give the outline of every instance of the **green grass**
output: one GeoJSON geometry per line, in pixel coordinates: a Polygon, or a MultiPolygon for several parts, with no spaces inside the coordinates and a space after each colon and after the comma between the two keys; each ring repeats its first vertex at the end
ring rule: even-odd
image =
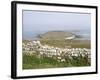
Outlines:
{"type": "Polygon", "coordinates": [[[54,57],[45,57],[41,56],[43,57],[38,57],[38,54],[33,55],[29,56],[30,55],[23,54],[23,69],[34,69],[47,68],[54,68],[67,67],[75,67],[86,66],[90,66],[90,62],[89,64],[88,59],[89,58],[85,57],[84,58],[80,56],[81,57],[76,58],[78,57],[73,57],[73,59],[71,59],[68,57],[65,58],[66,61],[64,62],[58,62],[56,58],[54,57]]]}
{"type": "Polygon", "coordinates": [[[90,50],[90,45],[91,47],[90,42],[89,40],[73,40],[67,41],[69,40],[65,41],[67,40],[59,40],[45,39],[40,39],[41,44],[46,45],[44,44],[51,46],[63,48],[66,48],[66,46],[71,46],[71,48],[89,48],[90,50]]]}
{"type": "MultiPolygon", "coordinates": [[[[33,69],[48,68],[54,68],[69,67],[76,67],[89,66],[91,65],[89,61],[88,63],[88,59],[86,55],[85,57],[80,56],[78,57],[73,57],[71,60],[69,57],[65,57],[65,60],[67,61],[63,62],[58,62],[56,57],[58,56],[54,57],[50,58],[52,57],[45,57],[47,56],[43,57],[45,56],[39,57],[39,52],[35,52],[37,53],[33,53],[35,54],[30,56],[23,53],[23,69],[33,69]]],[[[89,48],[90,50],[90,41],[86,40],[77,40],[67,41],[62,39],[62,40],[57,39],[59,40],[47,39],[40,39],[41,44],[44,45],[54,46],[55,47],[66,48],[66,46],[71,46],[71,48],[89,48]]],[[[24,41],[23,42],[23,43],[27,43],[30,42],[26,40],[24,41]]]]}

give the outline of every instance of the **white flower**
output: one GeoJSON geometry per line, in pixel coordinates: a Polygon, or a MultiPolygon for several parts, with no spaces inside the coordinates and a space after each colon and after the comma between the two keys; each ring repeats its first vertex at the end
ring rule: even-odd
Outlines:
{"type": "Polygon", "coordinates": [[[61,57],[56,57],[59,59],[61,59],[61,57]]]}
{"type": "Polygon", "coordinates": [[[61,62],[65,62],[65,59],[61,59],[61,62]]]}

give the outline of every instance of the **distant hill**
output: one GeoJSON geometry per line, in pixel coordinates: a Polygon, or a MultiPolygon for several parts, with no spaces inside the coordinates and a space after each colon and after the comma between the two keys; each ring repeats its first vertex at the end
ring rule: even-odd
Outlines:
{"type": "Polygon", "coordinates": [[[39,36],[43,39],[65,39],[70,38],[74,36],[75,38],[75,34],[69,33],[71,32],[59,31],[51,31],[47,32],[39,36]]]}

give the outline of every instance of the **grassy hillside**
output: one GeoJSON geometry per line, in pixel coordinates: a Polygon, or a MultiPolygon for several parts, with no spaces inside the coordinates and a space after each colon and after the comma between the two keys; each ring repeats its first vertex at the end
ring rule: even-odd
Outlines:
{"type": "MultiPolygon", "coordinates": [[[[92,63],[88,61],[88,57],[86,56],[84,57],[80,56],[78,57],[72,56],[72,60],[70,57],[65,57],[64,55],[65,61],[66,62],[59,62],[57,58],[59,56],[48,57],[44,55],[40,57],[39,53],[40,54],[38,51],[32,55],[26,55],[23,51],[23,69],[34,69],[49,68],[54,68],[69,67],[77,67],[86,66],[90,66],[91,64],[92,63]]],[[[61,48],[65,48],[69,46],[71,48],[86,48],[90,49],[91,48],[91,44],[90,42],[92,41],[88,40],[83,40],[77,39],[76,38],[78,38],[76,35],[71,33],[62,31],[50,31],[52,32],[48,32],[43,34],[38,37],[40,37],[39,41],[40,41],[42,45],[47,45],[61,48]],[[65,40],[65,38],[73,36],[74,35],[75,35],[75,38],[75,39],[74,39],[70,40],[65,40]]],[[[23,43],[26,44],[32,40],[23,40],[23,43]]],[[[29,52],[30,54],[30,51],[29,52]]]]}
{"type": "Polygon", "coordinates": [[[37,53],[34,55],[28,56],[30,55],[25,55],[23,52],[23,69],[34,69],[49,68],[54,68],[69,67],[79,67],[86,66],[90,66],[90,62],[89,64],[88,59],[85,55],[85,57],[81,57],[81,56],[77,58],[78,57],[73,57],[73,59],[71,59],[68,57],[66,57],[66,61],[65,62],[61,62],[57,61],[57,60],[54,55],[54,57],[38,57],[37,53]]]}
{"type": "Polygon", "coordinates": [[[52,46],[56,47],[65,48],[69,46],[72,48],[86,48],[90,49],[91,48],[90,41],[88,40],[73,40],[69,41],[63,40],[50,40],[42,39],[40,40],[41,44],[46,45],[52,46]]]}
{"type": "Polygon", "coordinates": [[[79,40],[75,39],[78,38],[77,35],[70,33],[71,32],[59,31],[52,31],[42,34],[40,40],[41,44],[46,45],[57,47],[64,48],[66,48],[66,46],[70,46],[72,48],[90,48],[91,44],[90,46],[90,40],[83,40],[77,39],[79,40]],[[73,36],[74,35],[75,37],[75,38],[71,40],[65,40],[65,38],[73,36]]]}

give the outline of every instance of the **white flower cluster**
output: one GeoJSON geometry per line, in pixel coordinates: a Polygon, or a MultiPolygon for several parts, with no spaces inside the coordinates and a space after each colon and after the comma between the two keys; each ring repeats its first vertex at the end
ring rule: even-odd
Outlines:
{"type": "Polygon", "coordinates": [[[72,58],[73,56],[77,57],[82,56],[83,57],[87,56],[89,60],[90,58],[90,52],[91,54],[90,49],[82,48],[60,48],[46,45],[43,45],[39,42],[41,41],[32,41],[34,42],[30,42],[25,45],[24,43],[23,46],[23,51],[27,51],[26,52],[31,55],[34,53],[36,52],[34,51],[38,51],[40,54],[38,55],[44,56],[45,55],[47,57],[52,57],[56,56],[58,60],[59,61],[64,62],[65,61],[65,57],[67,57],[72,58]]]}

